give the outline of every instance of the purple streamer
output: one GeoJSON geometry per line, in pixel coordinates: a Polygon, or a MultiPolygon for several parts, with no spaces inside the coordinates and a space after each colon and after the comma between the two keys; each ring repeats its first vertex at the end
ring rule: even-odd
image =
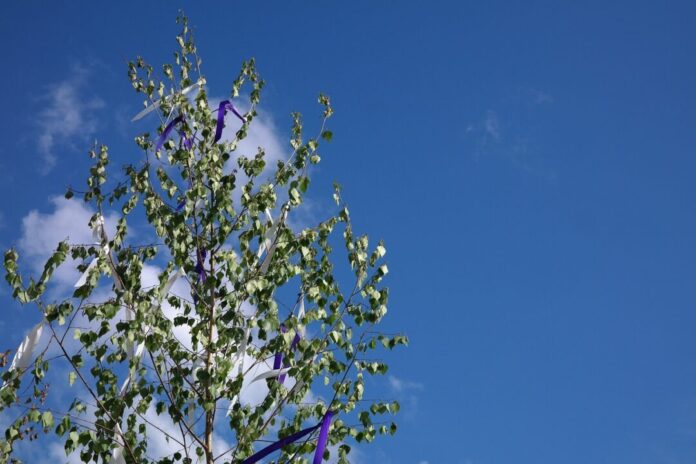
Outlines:
{"type": "MultiPolygon", "coordinates": [[[[186,203],[185,192],[184,194],[184,199],[183,199],[179,202],[177,206],[176,211],[179,212],[183,209],[186,203]]],[[[192,187],[192,183],[189,178],[188,185],[190,190],[192,187]]]]}
{"type": "MultiPolygon", "coordinates": [[[[203,247],[197,254],[197,261],[196,265],[195,270],[198,275],[198,282],[201,283],[205,282],[207,276],[204,267],[203,263],[206,257],[206,251],[203,247]]],[[[194,290],[193,294],[193,298],[194,304],[197,304],[199,300],[198,296],[197,291],[194,290]]]]}
{"type": "Polygon", "coordinates": [[[176,116],[176,118],[169,122],[158,139],[155,150],[155,153],[159,152],[175,125],[181,123],[184,119],[182,115],[176,116]]]}
{"type": "MultiPolygon", "coordinates": [[[[280,369],[282,364],[283,358],[283,354],[280,352],[275,354],[274,359],[273,369],[280,369]]],[[[281,333],[285,333],[287,331],[282,323],[280,327],[281,333]]],[[[279,376],[278,380],[282,384],[284,380],[284,376],[279,376]]]]}
{"type": "Polygon", "coordinates": [[[190,138],[186,136],[186,134],[182,131],[178,131],[180,135],[182,138],[183,144],[186,149],[189,150],[192,148],[193,144],[193,137],[190,138]]]}
{"type": "Polygon", "coordinates": [[[326,448],[328,440],[328,431],[334,411],[328,411],[320,423],[314,426],[305,429],[288,436],[277,441],[244,460],[241,464],[254,464],[268,455],[290,444],[295,442],[318,429],[321,428],[314,457],[313,464],[320,464],[323,459],[323,454],[326,448]]]}
{"type": "MultiPolygon", "coordinates": [[[[283,363],[283,353],[275,353],[274,360],[273,369],[280,369],[281,366],[286,367],[290,364],[287,361],[283,363]]],[[[299,334],[300,333],[296,333],[292,341],[290,348],[291,353],[295,349],[301,338],[299,334]]],[[[278,383],[283,384],[287,374],[282,374],[278,376],[278,383]]],[[[280,328],[282,333],[286,332],[285,326],[281,324],[280,328]]]]}
{"type": "Polygon", "coordinates": [[[275,451],[279,450],[285,446],[295,442],[318,429],[323,424],[321,423],[315,426],[310,427],[295,433],[277,441],[244,460],[241,464],[252,464],[257,462],[275,451]]]}
{"type": "Polygon", "coordinates": [[[321,423],[321,428],[313,461],[313,464],[321,464],[323,459],[323,455],[327,445],[328,441],[328,435],[329,429],[334,412],[330,410],[326,412],[326,413],[321,423]]]}
{"type": "Polygon", "coordinates": [[[217,123],[215,136],[214,143],[217,143],[221,138],[224,125],[224,118],[227,110],[231,110],[242,122],[246,122],[246,120],[236,109],[229,100],[225,100],[220,102],[218,110],[217,123]]]}
{"type": "Polygon", "coordinates": [[[291,350],[293,350],[299,342],[301,339],[299,333],[296,333],[291,344],[291,350]]]}
{"type": "MultiPolygon", "coordinates": [[[[276,353],[274,357],[274,360],[273,369],[279,369],[281,366],[281,362],[282,364],[283,357],[282,353],[276,353]]],[[[282,383],[282,382],[283,381],[279,382],[282,383]]]]}
{"type": "Polygon", "coordinates": [[[201,249],[198,255],[197,260],[196,271],[198,274],[198,281],[202,283],[206,281],[207,276],[206,272],[204,268],[204,261],[206,257],[207,253],[205,249],[201,249]]]}
{"type": "MultiPolygon", "coordinates": [[[[291,353],[294,350],[301,339],[299,333],[296,333],[292,341],[290,349],[291,353]]],[[[286,374],[281,374],[278,378],[279,384],[283,384],[286,377],[286,374]]],[[[287,367],[290,363],[285,362],[283,367],[287,367]]],[[[276,369],[280,368],[280,361],[278,367],[274,367],[274,369],[276,369]]],[[[280,354],[281,359],[280,357],[282,363],[282,354],[280,354]]]]}

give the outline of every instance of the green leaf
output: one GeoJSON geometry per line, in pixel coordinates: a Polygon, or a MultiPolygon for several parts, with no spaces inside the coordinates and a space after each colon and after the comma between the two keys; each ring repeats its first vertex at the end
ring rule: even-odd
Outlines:
{"type": "Polygon", "coordinates": [[[45,428],[49,428],[53,426],[54,424],[54,419],[52,413],[49,411],[44,411],[41,417],[41,422],[43,427],[45,428]]]}

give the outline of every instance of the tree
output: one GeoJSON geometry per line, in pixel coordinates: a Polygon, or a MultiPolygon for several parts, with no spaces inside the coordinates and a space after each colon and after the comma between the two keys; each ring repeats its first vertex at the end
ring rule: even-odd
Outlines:
{"type": "Polygon", "coordinates": [[[377,416],[398,411],[398,403],[364,400],[365,375],[384,374],[388,366],[373,356],[407,342],[405,336],[380,334],[375,328],[387,311],[387,289],[381,284],[388,268],[381,262],[386,250],[381,242],[370,249],[367,235],[355,235],[338,185],[335,190],[336,213],[316,225],[295,231],[287,221],[302,203],[310,183],[310,166],[320,162],[319,145],[333,136],[325,126],[333,111],[328,97],[319,95],[323,121],[317,137],[305,139],[301,115],[294,113],[290,142],[293,156],[270,169],[262,147],[252,156],[236,149],[255,120],[263,86],[252,60],[244,62],[231,90],[230,98],[211,110],[196,48],[186,18],[180,15],[175,63],[162,66],[162,79],[141,57],[129,64],[128,74],[135,90],[146,97],[146,108],[137,117],[160,115],[158,136],[145,133],[135,138],[144,160],[123,167],[123,176],[115,181],[108,178],[109,154],[106,146],[96,146],[88,153],[94,161],[84,191],[69,189],[65,198],[81,199],[96,209],[90,223],[96,242],[92,244],[60,243],[36,280],[20,276],[18,251],[11,249],[5,255],[6,277],[18,302],[38,308],[42,319],[27,336],[10,363],[11,351],[4,352],[0,409],[11,421],[0,444],[0,462],[13,462],[20,441],[37,439],[41,432],[60,436],[67,453],[78,452],[83,462],[206,462],[255,462],[267,455],[278,462],[305,462],[313,452],[315,463],[337,454],[339,462],[348,462],[349,440],[370,441],[379,433],[394,433],[397,425],[377,416]],[[71,297],[59,298],[47,290],[56,267],[69,264],[75,259],[82,274],[71,297]],[[146,222],[152,230],[153,242],[136,242],[129,237],[129,220],[146,222]],[[48,391],[50,376],[60,375],[59,397],[70,396],[74,401],[63,409],[48,391]],[[165,436],[170,453],[153,458],[149,452],[153,433],[165,436]],[[234,140],[221,139],[225,117],[242,120],[234,140]],[[119,211],[115,232],[109,236],[103,217],[111,210],[119,211]],[[144,269],[162,268],[154,286],[143,281],[144,269]],[[244,400],[245,390],[268,392],[255,402],[244,400]],[[241,114],[240,95],[248,95],[248,110],[241,114]],[[334,270],[334,261],[346,258],[346,270],[334,270]],[[282,298],[296,300],[295,307],[281,308],[282,298]],[[41,336],[49,341],[39,350],[41,336]]]}

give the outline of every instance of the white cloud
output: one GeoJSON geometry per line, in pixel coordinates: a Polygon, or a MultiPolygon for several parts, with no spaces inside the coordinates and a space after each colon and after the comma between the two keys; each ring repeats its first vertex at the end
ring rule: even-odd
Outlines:
{"type": "MultiPolygon", "coordinates": [[[[257,108],[258,114],[250,124],[246,137],[238,143],[232,159],[233,167],[236,167],[236,156],[243,155],[249,158],[253,158],[256,154],[260,146],[265,150],[265,158],[267,165],[267,170],[274,171],[276,163],[280,160],[285,161],[289,158],[291,151],[289,143],[284,142],[279,132],[271,115],[265,112],[261,109],[257,108]]],[[[242,124],[235,116],[228,114],[222,136],[223,140],[231,141],[235,136],[237,131],[242,124]]],[[[238,109],[243,113],[249,109],[242,106],[238,109]]]]}
{"type": "Polygon", "coordinates": [[[423,390],[424,386],[420,383],[402,380],[392,375],[390,375],[388,379],[390,386],[394,392],[402,392],[408,390],[423,390]]]}
{"type": "MultiPolygon", "coordinates": [[[[61,197],[54,197],[50,200],[55,210],[51,213],[42,213],[37,210],[30,211],[22,220],[22,234],[19,240],[19,248],[22,256],[27,259],[32,271],[39,273],[43,268],[46,260],[56,249],[59,242],[67,239],[72,244],[90,244],[94,242],[88,223],[94,212],[83,203],[78,200],[67,200],[61,197]]],[[[73,286],[79,277],[79,273],[76,268],[77,263],[69,258],[54,272],[54,281],[63,286],[73,286]]],[[[118,217],[113,213],[105,217],[107,233],[112,234],[118,217]]]]}
{"type": "Polygon", "coordinates": [[[500,133],[500,128],[497,115],[494,111],[489,110],[486,115],[484,123],[485,132],[496,140],[500,139],[501,134],[500,133]]]}
{"type": "MultiPolygon", "coordinates": [[[[88,223],[94,212],[81,201],[56,197],[49,199],[53,209],[47,213],[32,209],[22,220],[22,234],[18,243],[21,255],[33,272],[40,272],[47,258],[56,248],[59,241],[67,239],[73,244],[88,244],[94,241],[88,223]]],[[[85,118],[103,104],[96,99],[82,104],[79,95],[84,77],[62,82],[51,88],[46,97],[48,102],[39,122],[42,132],[37,142],[46,162],[46,171],[51,168],[56,159],[54,152],[61,144],[69,144],[70,138],[85,137],[95,131],[95,123],[85,118]]],[[[283,142],[270,115],[261,112],[252,124],[247,137],[239,145],[232,157],[243,155],[253,157],[260,145],[266,152],[267,172],[274,172],[277,160],[287,160],[291,152],[288,144],[283,142]]],[[[272,368],[272,359],[261,362],[246,355],[245,366],[254,366],[245,377],[240,403],[257,406],[269,392],[265,381],[248,384],[255,376],[272,368]]],[[[149,454],[153,457],[171,455],[174,442],[167,443],[164,433],[149,428],[149,454]]],[[[61,290],[72,287],[79,276],[75,262],[69,259],[53,275],[61,290]]],[[[151,409],[146,412],[147,419],[174,436],[179,436],[180,432],[166,415],[159,416],[151,409]]],[[[143,286],[157,285],[162,268],[147,263],[143,268],[141,279],[143,286]]],[[[52,462],[66,460],[62,446],[52,442],[40,458],[52,462]]],[[[190,300],[190,288],[185,279],[179,279],[172,288],[172,293],[190,300]]],[[[187,326],[173,328],[175,337],[185,346],[191,348],[191,339],[187,326]]],[[[238,129],[239,121],[229,114],[223,137],[230,139],[238,129]]],[[[107,235],[112,236],[118,216],[112,213],[106,217],[107,235]]],[[[171,320],[179,311],[165,301],[160,309],[171,320]]],[[[107,299],[110,289],[100,287],[95,293],[93,300],[107,299]]],[[[215,447],[220,452],[229,447],[224,438],[216,436],[215,447]]],[[[241,309],[248,317],[255,309],[246,303],[241,309]]],[[[360,453],[353,449],[351,462],[357,462],[360,453]]],[[[287,377],[286,386],[291,387],[294,383],[294,379],[287,377]]],[[[81,324],[88,325],[88,321],[76,320],[81,324]]],[[[75,462],[72,456],[67,458],[70,463],[75,462]]],[[[309,399],[314,399],[310,392],[309,399]]]]}
{"type": "MultiPolygon", "coordinates": [[[[280,133],[272,116],[257,106],[257,115],[251,123],[245,138],[239,142],[226,167],[228,172],[237,168],[237,188],[233,196],[235,202],[239,202],[241,186],[248,182],[248,177],[238,169],[237,158],[242,155],[248,158],[254,158],[260,147],[264,149],[266,166],[260,177],[260,181],[268,181],[270,176],[275,172],[279,161],[287,162],[293,152],[289,142],[284,135],[280,133]]],[[[297,232],[320,220],[321,206],[309,197],[304,197],[302,205],[293,210],[292,214],[286,219],[286,225],[292,230],[297,232]]],[[[235,138],[236,133],[243,123],[229,111],[225,120],[226,124],[222,134],[222,140],[230,142],[235,138]]],[[[235,107],[243,114],[248,111],[248,106],[234,100],[235,107]]],[[[217,109],[220,99],[210,99],[212,108],[217,109]]],[[[278,190],[278,202],[280,203],[286,200],[282,191],[278,190]]]]}
{"type": "Polygon", "coordinates": [[[83,142],[89,139],[96,131],[97,125],[94,110],[104,106],[104,102],[96,97],[89,97],[84,94],[84,89],[88,72],[85,68],[76,67],[69,78],[49,86],[47,92],[40,96],[39,100],[43,103],[43,109],[38,112],[37,122],[39,132],[36,142],[43,159],[41,170],[42,174],[48,173],[55,165],[57,160],[56,149],[60,147],[70,147],[74,139],[83,142]]]}
{"type": "MultiPolygon", "coordinates": [[[[474,143],[473,154],[477,160],[483,155],[507,159],[514,165],[531,174],[542,178],[550,182],[556,182],[557,174],[555,170],[546,167],[546,163],[534,147],[533,140],[530,140],[520,122],[516,122],[508,118],[502,118],[503,122],[496,111],[488,110],[483,118],[475,124],[469,124],[462,133],[474,143]]],[[[536,103],[548,103],[552,101],[550,96],[543,94],[534,97],[536,103]]]]}
{"type": "Polygon", "coordinates": [[[534,103],[538,104],[553,103],[555,100],[553,96],[548,93],[538,89],[528,89],[531,95],[534,103]]]}
{"type": "Polygon", "coordinates": [[[401,379],[391,375],[388,378],[389,386],[394,396],[401,403],[401,410],[407,420],[413,421],[417,414],[419,402],[419,393],[425,389],[424,385],[420,383],[401,379]]]}

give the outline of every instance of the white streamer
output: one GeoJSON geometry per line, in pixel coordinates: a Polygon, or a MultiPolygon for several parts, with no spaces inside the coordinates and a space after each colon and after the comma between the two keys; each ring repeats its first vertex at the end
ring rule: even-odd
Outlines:
{"type": "Polygon", "coordinates": [[[17,369],[23,372],[29,365],[33,356],[33,353],[40,340],[43,330],[44,322],[43,320],[34,326],[25,337],[19,346],[11,363],[9,370],[17,369]]]}
{"type": "Polygon", "coordinates": [[[306,335],[306,330],[304,326],[301,322],[305,315],[305,310],[304,295],[302,292],[300,298],[300,303],[297,317],[300,322],[299,327],[298,325],[298,330],[302,338],[304,339],[306,335]]]}
{"type": "MultiPolygon", "coordinates": [[[[159,107],[163,99],[158,99],[149,106],[144,109],[134,116],[131,120],[132,123],[142,118],[159,107]]],[[[197,82],[186,88],[181,91],[181,94],[184,95],[188,93],[203,82],[202,78],[197,81],[197,82]]],[[[163,98],[166,102],[171,99],[173,95],[168,95],[163,98]]]]}
{"type": "Polygon", "coordinates": [[[247,386],[247,387],[256,382],[260,380],[276,377],[286,374],[290,371],[291,367],[283,367],[285,368],[274,369],[264,372],[258,375],[252,379],[247,386]]]}
{"type": "MultiPolygon", "coordinates": [[[[108,243],[108,238],[105,229],[105,222],[103,216],[99,214],[94,222],[92,231],[96,244],[102,244],[102,250],[107,259],[108,264],[110,268],[115,285],[119,290],[123,290],[123,286],[118,276],[108,243]]],[[[87,268],[83,273],[74,286],[76,288],[82,287],[86,283],[89,273],[98,262],[98,257],[95,257],[90,263],[87,268]]]]}
{"type": "MultiPolygon", "coordinates": [[[[277,236],[281,226],[285,221],[287,214],[287,208],[283,207],[279,217],[277,221],[272,229],[272,233],[269,235],[267,230],[265,242],[266,255],[259,270],[260,274],[265,274],[268,270],[271,261],[277,244],[277,236]]],[[[266,212],[267,216],[271,216],[268,210],[266,212]]]]}
{"type": "Polygon", "coordinates": [[[117,445],[112,452],[112,457],[109,464],[127,464],[124,455],[124,450],[120,443],[118,442],[118,438],[123,439],[123,433],[118,423],[116,423],[116,428],[115,441],[117,445]]]}

